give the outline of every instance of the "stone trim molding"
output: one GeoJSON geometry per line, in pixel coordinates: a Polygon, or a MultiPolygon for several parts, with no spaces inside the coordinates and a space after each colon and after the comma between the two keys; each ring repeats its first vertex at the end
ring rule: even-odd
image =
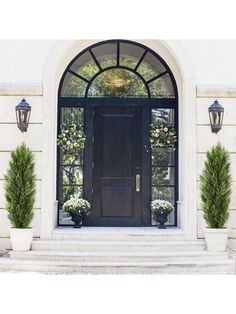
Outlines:
{"type": "Polygon", "coordinates": [[[0,96],[42,96],[43,94],[43,88],[41,83],[0,83],[0,96]]]}
{"type": "Polygon", "coordinates": [[[198,85],[196,91],[198,99],[199,98],[223,98],[236,98],[236,85],[198,85]]]}

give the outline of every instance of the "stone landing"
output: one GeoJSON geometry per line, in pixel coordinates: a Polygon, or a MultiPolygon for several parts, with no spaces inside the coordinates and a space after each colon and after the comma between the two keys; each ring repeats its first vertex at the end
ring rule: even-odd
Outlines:
{"type": "Polygon", "coordinates": [[[33,271],[58,274],[62,273],[75,274],[232,274],[235,272],[234,261],[227,252],[219,253],[213,253],[206,250],[204,241],[193,241],[185,240],[185,235],[183,231],[179,229],[172,229],[160,230],[153,228],[98,228],[85,227],[78,230],[70,228],[58,228],[54,230],[51,240],[34,240],[32,246],[32,250],[28,252],[17,252],[9,251],[7,255],[0,258],[0,271],[33,271]]]}

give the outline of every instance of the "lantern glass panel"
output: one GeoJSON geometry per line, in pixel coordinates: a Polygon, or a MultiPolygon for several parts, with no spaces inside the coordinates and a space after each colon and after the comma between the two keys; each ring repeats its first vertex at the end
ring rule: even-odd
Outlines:
{"type": "Polygon", "coordinates": [[[220,125],[222,126],[223,121],[223,117],[224,113],[223,110],[220,114],[220,125]]]}
{"type": "Polygon", "coordinates": [[[216,113],[215,111],[214,118],[214,123],[218,125],[220,125],[221,118],[220,120],[221,116],[221,112],[217,111],[216,113]]]}
{"type": "Polygon", "coordinates": [[[223,112],[221,111],[210,111],[210,119],[211,125],[216,125],[220,126],[222,125],[223,117],[223,112]]]}
{"type": "Polygon", "coordinates": [[[31,109],[28,109],[26,119],[28,125],[29,123],[29,121],[31,113],[31,109]]]}

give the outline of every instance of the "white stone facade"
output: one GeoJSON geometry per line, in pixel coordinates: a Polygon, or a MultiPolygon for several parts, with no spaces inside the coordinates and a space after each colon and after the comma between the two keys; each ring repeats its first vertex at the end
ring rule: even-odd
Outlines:
{"type": "MultiPolygon", "coordinates": [[[[236,103],[236,41],[190,41],[136,40],[157,52],[168,64],[177,82],[179,97],[179,200],[178,209],[178,225],[185,233],[186,239],[194,239],[203,237],[202,229],[204,224],[198,190],[199,175],[203,165],[206,151],[219,140],[229,150],[232,162],[232,198],[230,208],[230,218],[228,224],[231,229],[229,244],[230,248],[236,251],[236,111],[234,107],[236,103]],[[225,109],[223,128],[217,135],[211,133],[208,115],[208,108],[217,98],[225,109]]],[[[9,224],[5,207],[3,184],[11,150],[24,141],[36,154],[37,194],[33,224],[35,231],[35,237],[49,240],[52,236],[52,231],[56,226],[57,205],[56,194],[56,141],[57,119],[57,95],[59,83],[62,75],[69,62],[81,51],[100,40],[51,41],[13,41],[0,41],[0,106],[1,110],[0,119],[0,248],[9,248],[9,224]],[[21,100],[23,95],[32,106],[32,113],[28,132],[22,134],[16,126],[15,115],[15,107],[21,100]]]]}

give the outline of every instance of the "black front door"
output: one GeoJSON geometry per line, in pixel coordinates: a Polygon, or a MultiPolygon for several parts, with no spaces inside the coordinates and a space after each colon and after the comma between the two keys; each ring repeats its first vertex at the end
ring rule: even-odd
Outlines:
{"type": "Polygon", "coordinates": [[[143,160],[142,156],[143,146],[143,134],[142,107],[122,107],[117,106],[113,107],[95,107],[94,112],[93,177],[93,209],[91,219],[94,226],[138,226],[142,225],[142,192],[142,172],[143,160]]]}

